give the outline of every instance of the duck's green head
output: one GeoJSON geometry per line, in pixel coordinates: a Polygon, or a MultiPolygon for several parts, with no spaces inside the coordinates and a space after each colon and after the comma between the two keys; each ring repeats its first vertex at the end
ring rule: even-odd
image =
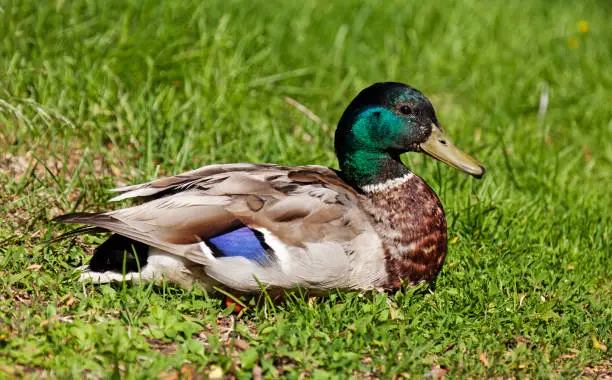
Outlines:
{"type": "Polygon", "coordinates": [[[375,84],[363,90],[351,103],[341,117],[335,136],[335,148],[342,172],[348,180],[361,187],[366,185],[380,183],[388,179],[395,178],[408,173],[408,169],[401,163],[399,155],[406,152],[423,152],[449,165],[479,178],[485,173],[485,169],[476,160],[453,145],[440,126],[431,103],[421,92],[405,84],[392,82],[375,84]]]}

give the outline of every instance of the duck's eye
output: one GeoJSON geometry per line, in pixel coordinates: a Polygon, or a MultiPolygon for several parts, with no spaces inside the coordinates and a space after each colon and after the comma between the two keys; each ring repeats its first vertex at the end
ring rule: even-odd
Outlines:
{"type": "Polygon", "coordinates": [[[411,106],[407,105],[403,105],[399,107],[400,114],[401,113],[405,115],[411,115],[413,112],[413,110],[411,106]]]}

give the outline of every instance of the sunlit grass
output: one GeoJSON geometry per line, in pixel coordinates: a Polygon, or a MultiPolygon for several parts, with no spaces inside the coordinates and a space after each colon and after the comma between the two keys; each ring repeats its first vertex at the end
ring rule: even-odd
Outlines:
{"type": "Polygon", "coordinates": [[[610,180],[612,173],[612,31],[605,2],[538,1],[496,6],[481,2],[319,2],[158,1],[16,1],[0,2],[0,245],[0,373],[39,375],[144,378],[183,370],[183,375],[288,376],[374,376],[409,375],[572,377],[609,369],[611,304],[610,299],[610,180]],[[314,301],[292,296],[278,305],[262,302],[233,317],[218,298],[198,290],[140,286],[82,286],[73,269],[88,260],[91,249],[102,237],[89,236],[48,246],[44,241],[65,229],[48,221],[63,212],[104,210],[109,188],[218,162],[267,162],[337,166],[333,152],[333,128],[350,99],[363,87],[380,80],[406,81],[432,98],[440,120],[458,146],[477,157],[489,170],[481,182],[417,154],[405,156],[406,163],[435,189],[445,205],[449,228],[449,255],[435,289],[410,289],[389,295],[336,294],[314,301]],[[297,109],[296,102],[307,107],[320,121],[297,109]]]}

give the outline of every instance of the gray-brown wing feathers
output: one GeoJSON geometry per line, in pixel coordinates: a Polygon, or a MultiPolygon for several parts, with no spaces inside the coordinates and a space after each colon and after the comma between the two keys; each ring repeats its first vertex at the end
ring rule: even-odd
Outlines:
{"type": "MultiPolygon", "coordinates": [[[[211,195],[238,194],[280,195],[277,191],[266,182],[270,180],[282,181],[288,174],[296,171],[296,167],[288,167],[271,164],[221,164],[217,165],[211,165],[170,177],[163,178],[146,183],[117,188],[111,191],[123,193],[110,200],[115,201],[137,197],[148,197],[169,192],[177,192],[195,188],[205,191],[211,195]]],[[[314,171],[318,171],[335,176],[337,175],[330,169],[320,166],[305,166],[301,167],[314,171]]]]}
{"type": "Polygon", "coordinates": [[[357,206],[357,194],[338,177],[331,169],[319,166],[286,167],[275,165],[228,164],[208,166],[173,177],[164,178],[144,184],[120,188],[115,190],[124,193],[113,200],[140,197],[158,197],[139,205],[105,213],[61,218],[63,222],[88,224],[109,230],[161,249],[201,262],[198,243],[235,225],[243,224],[267,230],[287,244],[299,247],[309,242],[332,241],[347,241],[359,234],[363,227],[359,221],[363,218],[357,206]]]}

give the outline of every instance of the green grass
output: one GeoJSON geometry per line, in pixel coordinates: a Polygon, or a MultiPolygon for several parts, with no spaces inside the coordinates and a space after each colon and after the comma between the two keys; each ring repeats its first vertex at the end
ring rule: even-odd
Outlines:
{"type": "Polygon", "coordinates": [[[610,374],[611,327],[611,219],[610,182],[612,171],[612,26],[606,1],[508,2],[453,1],[321,2],[220,1],[84,0],[64,1],[0,0],[0,377],[26,376],[148,378],[152,376],[235,375],[342,377],[438,376],[481,377],[568,377],[610,374]],[[406,81],[432,98],[442,124],[460,147],[478,158],[489,170],[482,182],[419,155],[408,155],[405,161],[435,189],[445,205],[449,228],[449,255],[435,289],[409,289],[393,294],[332,294],[311,304],[297,296],[277,305],[264,304],[232,317],[219,299],[198,289],[184,290],[170,287],[81,285],[73,268],[88,260],[92,245],[102,238],[88,236],[48,246],[44,241],[68,229],[48,221],[63,212],[104,210],[109,188],[218,162],[264,162],[335,165],[332,132],[345,106],[360,89],[376,81],[406,81]],[[287,96],[310,108],[323,121],[315,122],[284,100],[287,96]],[[586,20],[589,31],[580,33],[578,21],[586,20]],[[539,103],[547,93],[549,101],[541,113],[539,103]]]}

